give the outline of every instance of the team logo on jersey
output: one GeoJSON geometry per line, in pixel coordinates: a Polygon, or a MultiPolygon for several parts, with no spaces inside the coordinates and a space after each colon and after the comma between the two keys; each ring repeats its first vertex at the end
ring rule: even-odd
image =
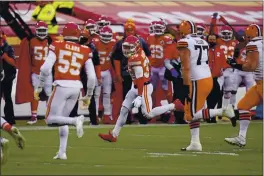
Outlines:
{"type": "Polygon", "coordinates": [[[164,45],[164,41],[162,39],[160,42],[161,45],[164,45]]]}
{"type": "Polygon", "coordinates": [[[217,57],[220,57],[220,52],[217,52],[217,57]]]}

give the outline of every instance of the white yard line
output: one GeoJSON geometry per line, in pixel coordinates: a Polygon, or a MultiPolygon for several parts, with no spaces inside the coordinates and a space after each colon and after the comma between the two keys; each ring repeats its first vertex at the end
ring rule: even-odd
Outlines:
{"type": "Polygon", "coordinates": [[[239,156],[239,154],[235,153],[229,153],[217,151],[213,152],[194,152],[188,153],[190,152],[182,153],[146,153],[151,156],[149,157],[157,157],[172,156],[197,156],[202,154],[203,156],[203,154],[208,155],[222,155],[235,156],[239,156]]]}

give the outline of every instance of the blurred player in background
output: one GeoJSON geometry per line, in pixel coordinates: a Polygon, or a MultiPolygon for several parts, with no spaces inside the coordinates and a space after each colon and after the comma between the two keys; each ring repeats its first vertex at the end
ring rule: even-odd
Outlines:
{"type": "MultiPolygon", "coordinates": [[[[48,54],[48,47],[51,41],[48,35],[48,27],[46,23],[42,21],[38,21],[35,26],[35,36],[28,41],[27,39],[24,39],[21,44],[21,53],[19,57],[17,63],[13,60],[6,58],[5,60],[16,67],[19,71],[18,76],[18,84],[23,81],[23,88],[17,89],[16,95],[20,96],[27,93],[24,92],[27,81],[31,81],[31,85],[34,89],[26,89],[30,92],[31,112],[31,119],[26,123],[31,125],[37,122],[37,115],[39,100],[41,99],[35,100],[33,97],[33,90],[39,85],[39,81],[40,68],[43,64],[48,54]],[[28,78],[27,73],[29,73],[30,79],[28,78]]],[[[50,96],[52,91],[52,84],[53,78],[51,73],[50,75],[46,77],[44,85],[44,91],[46,96],[50,96]]]]}
{"type": "MultiPolygon", "coordinates": [[[[18,129],[7,122],[1,116],[1,129],[2,129],[7,132],[13,137],[15,141],[17,146],[21,149],[24,149],[25,147],[25,140],[24,138],[18,129]]],[[[9,140],[2,137],[0,137],[1,147],[1,166],[5,164],[7,161],[9,153],[9,140]]]]}
{"type": "Polygon", "coordinates": [[[73,118],[69,117],[71,111],[76,103],[80,94],[80,91],[83,86],[80,80],[80,73],[83,66],[85,69],[88,77],[87,86],[87,94],[81,99],[89,106],[91,97],[95,86],[95,75],[94,66],[92,60],[92,51],[86,46],[78,44],[81,30],[78,25],[72,22],[68,22],[63,28],[62,35],[65,41],[56,41],[51,44],[49,48],[49,53],[44,63],[41,68],[40,79],[40,83],[34,93],[34,97],[38,98],[39,94],[43,88],[45,78],[51,74],[51,70],[54,65],[55,73],[54,89],[50,98],[49,98],[46,116],[46,123],[50,126],[59,126],[60,140],[60,149],[54,159],[67,159],[66,153],[66,149],[69,130],[68,125],[76,126],[77,136],[79,138],[83,136],[83,127],[84,117],[83,115],[73,118]]]}
{"type": "Polygon", "coordinates": [[[126,122],[127,116],[130,110],[131,111],[134,106],[134,108],[142,108],[142,112],[146,117],[150,119],[155,117],[168,111],[173,110],[182,111],[184,107],[182,103],[177,99],[173,103],[152,109],[152,99],[151,95],[153,91],[153,87],[150,81],[150,64],[148,58],[143,50],[140,45],[139,39],[133,35],[127,37],[124,41],[122,45],[122,49],[123,53],[128,59],[128,69],[130,74],[133,81],[132,86],[130,90],[127,94],[125,99],[123,102],[117,122],[114,129],[107,134],[98,134],[102,139],[111,142],[116,142],[122,127],[126,122]]]}
{"type": "Polygon", "coordinates": [[[189,125],[191,133],[191,144],[187,147],[181,150],[188,151],[202,151],[202,146],[200,142],[199,132],[200,126],[200,120],[202,119],[206,120],[217,115],[223,115],[223,114],[227,117],[234,118],[235,115],[232,106],[228,106],[228,108],[224,109],[209,109],[205,107],[206,100],[212,89],[213,85],[213,81],[209,65],[208,64],[208,51],[209,47],[207,42],[196,35],[196,27],[194,23],[190,21],[182,21],[179,27],[179,31],[182,39],[178,41],[177,46],[179,50],[182,67],[183,81],[186,91],[185,95],[187,95],[186,99],[185,108],[185,115],[187,120],[190,121],[189,125]]]}
{"type": "Polygon", "coordinates": [[[206,31],[207,33],[206,29],[207,30],[206,26],[202,23],[196,23],[197,31],[197,36],[205,40],[206,40],[207,36],[207,35],[206,31]]]}
{"type": "Polygon", "coordinates": [[[103,104],[104,112],[103,119],[102,119],[104,124],[111,124],[113,119],[112,116],[111,94],[112,90],[112,79],[111,72],[112,66],[110,58],[110,52],[111,54],[113,48],[116,43],[116,39],[113,39],[113,34],[112,29],[108,26],[103,26],[105,27],[101,28],[99,36],[100,36],[100,40],[96,38],[92,41],[97,49],[98,53],[99,53],[101,70],[101,80],[98,80],[97,83],[94,94],[96,103],[96,114],[98,117],[99,99],[101,93],[101,89],[103,89],[103,95],[102,93],[103,99],[103,104]]]}
{"type": "Polygon", "coordinates": [[[247,42],[246,49],[246,61],[240,64],[233,58],[228,58],[228,63],[231,67],[242,71],[249,72],[254,72],[255,79],[257,84],[248,90],[244,97],[240,100],[237,106],[238,110],[243,110],[248,112],[245,115],[244,111],[239,117],[240,123],[240,127],[239,136],[232,138],[225,138],[225,141],[233,145],[236,145],[242,147],[246,146],[246,137],[249,124],[251,119],[251,115],[249,111],[254,107],[262,103],[263,101],[263,44],[263,37],[261,33],[261,28],[255,24],[251,24],[246,28],[245,33],[245,38],[247,42]]]}
{"type": "Polygon", "coordinates": [[[151,68],[151,82],[154,88],[155,91],[159,80],[161,81],[161,86],[167,98],[168,102],[170,102],[172,97],[172,92],[168,90],[168,81],[164,77],[166,67],[170,71],[172,76],[176,78],[178,77],[178,73],[170,63],[170,62],[172,55],[176,55],[176,59],[178,54],[175,45],[174,47],[170,47],[169,45],[173,45],[173,39],[169,36],[164,34],[166,29],[166,23],[162,20],[158,20],[160,21],[153,21],[151,24],[152,32],[153,33],[148,36],[147,41],[148,44],[151,52],[150,62],[151,68]]]}

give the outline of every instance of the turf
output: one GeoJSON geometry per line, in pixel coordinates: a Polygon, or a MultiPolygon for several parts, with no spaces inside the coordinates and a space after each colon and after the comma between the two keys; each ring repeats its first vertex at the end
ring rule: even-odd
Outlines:
{"type": "Polygon", "coordinates": [[[263,138],[262,134],[262,122],[252,122],[249,128],[247,146],[241,150],[239,147],[229,145],[224,142],[224,138],[236,135],[238,131],[238,127],[234,128],[229,124],[203,125],[201,128],[201,141],[203,145],[203,152],[181,152],[180,148],[185,147],[189,144],[190,134],[188,126],[175,126],[171,125],[165,126],[128,126],[121,131],[121,135],[116,143],[103,142],[98,136],[99,132],[107,133],[111,126],[102,126],[98,128],[93,128],[89,127],[85,129],[85,135],[80,140],[76,136],[75,129],[70,130],[67,153],[68,159],[64,161],[52,159],[58,149],[59,138],[57,129],[49,128],[49,130],[42,129],[37,129],[37,127],[20,127],[21,131],[27,140],[26,148],[22,151],[15,146],[15,144],[7,134],[2,134],[10,140],[10,153],[7,164],[2,167],[1,175],[59,175],[98,175],[129,175],[168,175],[191,175],[262,175],[263,138]]]}

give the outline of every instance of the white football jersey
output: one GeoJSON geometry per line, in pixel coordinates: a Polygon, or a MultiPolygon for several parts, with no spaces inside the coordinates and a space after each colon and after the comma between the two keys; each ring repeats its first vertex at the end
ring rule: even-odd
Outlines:
{"type": "Polygon", "coordinates": [[[210,68],[208,64],[208,52],[209,46],[207,42],[199,37],[195,35],[187,35],[186,38],[184,38],[178,41],[177,46],[179,48],[188,48],[190,52],[190,60],[191,76],[191,80],[193,81],[202,79],[206,78],[211,77],[211,73],[210,68]]]}
{"type": "Polygon", "coordinates": [[[252,52],[257,51],[259,54],[259,62],[257,67],[254,73],[255,77],[255,80],[263,80],[263,41],[262,37],[257,37],[253,39],[246,45],[246,52],[249,53],[247,52],[252,52]]]}

